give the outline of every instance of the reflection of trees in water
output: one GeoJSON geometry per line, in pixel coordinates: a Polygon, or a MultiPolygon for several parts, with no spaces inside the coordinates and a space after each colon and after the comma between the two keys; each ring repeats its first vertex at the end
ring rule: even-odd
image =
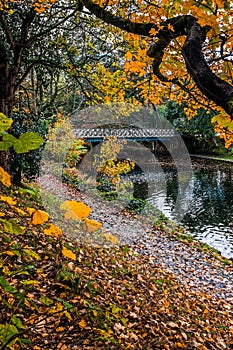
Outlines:
{"type": "Polygon", "coordinates": [[[220,223],[228,225],[232,220],[233,199],[232,192],[233,188],[232,177],[232,171],[223,172],[219,170],[213,171],[205,169],[195,170],[193,180],[191,197],[190,200],[190,211],[185,217],[185,222],[189,222],[193,225],[202,223],[207,224],[216,224],[220,223]]]}

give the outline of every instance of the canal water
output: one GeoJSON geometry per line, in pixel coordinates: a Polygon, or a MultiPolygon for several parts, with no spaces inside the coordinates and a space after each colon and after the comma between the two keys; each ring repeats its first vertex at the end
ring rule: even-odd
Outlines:
{"type": "MultiPolygon", "coordinates": [[[[193,165],[192,175],[190,176],[184,200],[188,203],[188,208],[182,218],[180,223],[187,228],[194,237],[201,241],[206,243],[221,252],[222,256],[233,259],[233,164],[224,162],[200,160],[194,160],[193,165]]],[[[170,219],[177,221],[174,209],[179,187],[179,179],[175,168],[168,166],[169,162],[162,166],[166,182],[166,190],[161,190],[160,186],[154,186],[153,192],[147,198],[146,189],[146,180],[141,173],[134,174],[133,179],[134,185],[137,190],[137,197],[145,198],[150,203],[158,208],[158,203],[163,203],[163,207],[162,212],[170,219]]],[[[155,175],[154,182],[159,181],[155,175]]]]}

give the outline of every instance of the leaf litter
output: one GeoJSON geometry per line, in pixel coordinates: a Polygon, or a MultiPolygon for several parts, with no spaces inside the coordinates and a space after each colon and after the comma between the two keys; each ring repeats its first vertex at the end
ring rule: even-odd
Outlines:
{"type": "MultiPolygon", "coordinates": [[[[206,292],[205,288],[198,290],[176,278],[173,272],[164,267],[160,260],[151,254],[141,254],[128,245],[110,246],[98,246],[77,242],[60,233],[53,236],[44,233],[44,229],[50,230],[53,223],[51,219],[41,224],[32,225],[30,216],[19,216],[17,212],[9,210],[10,204],[2,201],[1,211],[5,213],[4,219],[9,217],[15,220],[19,226],[26,227],[26,231],[21,235],[4,232],[4,225],[1,223],[0,267],[1,271],[0,278],[1,299],[0,308],[0,349],[114,349],[201,349],[231,349],[233,345],[233,301],[206,292]]],[[[18,197],[12,193],[12,197],[16,200],[20,209],[26,212],[27,200],[18,197]]],[[[215,259],[211,269],[224,268],[222,263],[215,259]]],[[[232,266],[225,266],[225,275],[232,272],[232,266]]],[[[210,264],[210,257],[201,252],[206,263],[210,264]]],[[[32,204],[32,198],[30,206],[43,210],[37,203],[32,204]]],[[[9,190],[2,189],[3,195],[10,195],[9,190]]],[[[176,243],[182,247],[185,245],[181,242],[176,243]]],[[[171,242],[176,240],[170,237],[171,242]]]]}

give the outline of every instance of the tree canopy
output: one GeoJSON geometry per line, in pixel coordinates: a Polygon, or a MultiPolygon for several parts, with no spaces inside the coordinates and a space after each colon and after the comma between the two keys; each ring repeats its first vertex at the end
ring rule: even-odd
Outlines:
{"type": "Polygon", "coordinates": [[[215,113],[216,131],[225,139],[227,148],[233,141],[233,122],[232,47],[233,23],[232,19],[233,9],[230,0],[177,0],[173,1],[123,0],[97,0],[61,1],[51,0],[19,1],[0,1],[0,74],[1,78],[0,91],[0,111],[10,116],[19,103],[21,92],[24,102],[29,101],[28,106],[38,114],[38,104],[44,108],[58,107],[55,102],[57,97],[64,102],[64,95],[78,90],[78,100],[88,104],[92,103],[126,101],[144,103],[150,101],[156,104],[162,104],[168,100],[187,103],[186,113],[191,117],[202,107],[215,113]]]}

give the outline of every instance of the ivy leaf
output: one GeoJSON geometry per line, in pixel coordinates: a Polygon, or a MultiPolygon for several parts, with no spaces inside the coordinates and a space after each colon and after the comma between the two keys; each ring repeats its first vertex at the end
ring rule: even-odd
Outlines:
{"type": "Polygon", "coordinates": [[[16,153],[25,153],[31,151],[29,150],[34,150],[40,147],[43,142],[43,138],[38,134],[33,132],[28,132],[21,134],[18,140],[13,144],[14,150],[15,148],[16,153]]]}
{"type": "Polygon", "coordinates": [[[4,144],[6,148],[7,149],[12,146],[12,145],[18,141],[18,139],[12,135],[10,134],[7,134],[3,135],[2,139],[4,144]]]}

